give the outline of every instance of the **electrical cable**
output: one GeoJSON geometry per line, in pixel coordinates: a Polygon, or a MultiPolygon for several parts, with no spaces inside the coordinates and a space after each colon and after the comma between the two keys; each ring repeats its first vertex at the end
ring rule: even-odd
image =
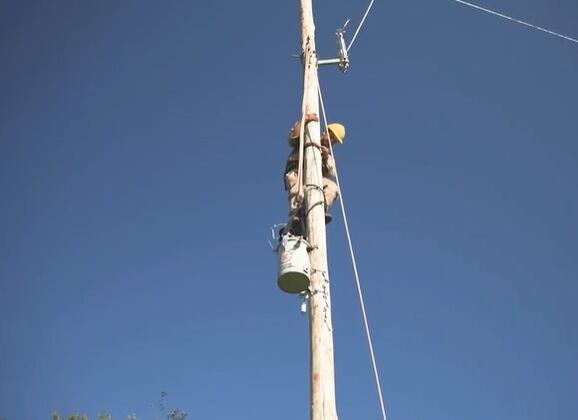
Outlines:
{"type": "Polygon", "coordinates": [[[453,0],[453,1],[476,9],[502,18],[508,20],[512,21],[531,28],[553,35],[558,37],[578,44],[578,39],[573,38],[538,26],[532,24],[518,19],[516,19],[498,12],[461,0],[453,0]]]}
{"type": "MultiPolygon", "coordinates": [[[[578,44],[578,39],[553,31],[507,15],[463,0],[453,0],[453,1],[470,7],[496,16],[531,28],[543,32],[578,44]]],[[[349,52],[357,37],[373,5],[375,0],[371,0],[368,7],[365,12],[360,23],[357,28],[347,49],[347,52],[349,52]]]]}
{"type": "Polygon", "coordinates": [[[371,0],[371,1],[358,27],[355,32],[349,45],[347,48],[348,53],[353,44],[365,21],[372,7],[375,0],[371,0]]]}

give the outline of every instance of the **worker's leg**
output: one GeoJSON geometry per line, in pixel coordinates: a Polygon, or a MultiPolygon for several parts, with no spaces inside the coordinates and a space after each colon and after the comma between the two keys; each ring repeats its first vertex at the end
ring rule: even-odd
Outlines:
{"type": "Polygon", "coordinates": [[[339,193],[337,184],[332,180],[328,178],[323,178],[323,190],[325,198],[326,210],[330,208],[335,200],[339,197],[339,193]]]}
{"type": "Polygon", "coordinates": [[[337,184],[333,180],[329,178],[323,177],[323,189],[325,201],[325,219],[328,224],[332,219],[332,217],[328,210],[332,205],[335,200],[339,197],[339,192],[337,184]]]}
{"type": "Polygon", "coordinates": [[[289,171],[285,176],[285,187],[288,192],[289,206],[289,220],[284,233],[291,233],[298,236],[303,235],[303,221],[299,216],[299,204],[298,195],[299,189],[297,171],[289,171]]]}
{"type": "Polygon", "coordinates": [[[298,193],[299,189],[297,181],[298,180],[298,176],[296,171],[289,171],[285,176],[285,188],[288,192],[289,206],[289,211],[290,215],[294,214],[297,210],[298,206],[298,193]]]}

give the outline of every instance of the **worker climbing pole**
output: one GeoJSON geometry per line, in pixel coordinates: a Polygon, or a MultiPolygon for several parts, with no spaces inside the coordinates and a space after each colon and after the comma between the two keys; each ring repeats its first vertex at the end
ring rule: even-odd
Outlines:
{"type": "MultiPolygon", "coordinates": [[[[302,190],[304,186],[301,163],[303,159],[301,143],[301,121],[297,121],[290,131],[288,139],[291,151],[287,159],[284,174],[284,188],[288,192],[289,210],[288,222],[279,233],[280,242],[279,253],[281,259],[280,272],[278,279],[279,288],[290,293],[309,293],[309,266],[303,258],[297,256],[302,255],[301,249],[308,243],[304,240],[306,214],[302,190]]],[[[335,179],[335,163],[333,158],[331,145],[342,144],[345,136],[345,127],[337,123],[331,123],[321,135],[320,140],[322,175],[323,206],[325,211],[324,219],[326,224],[331,223],[332,217],[328,210],[339,196],[339,192],[335,179]]],[[[314,121],[319,122],[316,114],[307,114],[304,118],[304,124],[314,121]]]]}
{"type": "MultiPolygon", "coordinates": [[[[301,121],[297,121],[290,132],[288,142],[291,147],[291,151],[287,159],[284,175],[285,190],[288,191],[289,205],[289,219],[284,232],[299,236],[303,235],[304,227],[303,196],[302,191],[303,185],[302,168],[301,164],[302,160],[301,147],[301,121]]],[[[329,143],[334,144],[342,144],[345,136],[345,126],[333,122],[321,135],[320,140],[321,160],[323,181],[322,186],[324,198],[325,224],[331,223],[332,217],[328,210],[339,195],[337,186],[335,182],[335,164],[329,143]]],[[[305,125],[313,121],[318,122],[318,117],[314,114],[307,114],[304,119],[305,125]]]]}

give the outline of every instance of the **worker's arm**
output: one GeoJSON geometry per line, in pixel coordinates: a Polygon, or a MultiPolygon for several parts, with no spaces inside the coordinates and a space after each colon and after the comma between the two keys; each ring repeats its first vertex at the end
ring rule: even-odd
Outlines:
{"type": "MultiPolygon", "coordinates": [[[[291,144],[292,141],[296,141],[295,142],[299,139],[301,127],[301,120],[298,120],[294,125],[291,130],[289,136],[289,140],[291,144]]],[[[305,125],[312,121],[318,121],[318,118],[316,114],[312,113],[308,114],[306,114],[305,119],[305,125]]]]}
{"type": "Polygon", "coordinates": [[[335,162],[330,150],[328,147],[322,145],[321,148],[322,162],[323,176],[335,177],[335,162]]]}

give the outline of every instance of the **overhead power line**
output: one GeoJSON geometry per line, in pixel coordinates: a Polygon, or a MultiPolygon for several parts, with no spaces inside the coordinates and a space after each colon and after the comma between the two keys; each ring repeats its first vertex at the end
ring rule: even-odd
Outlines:
{"type": "Polygon", "coordinates": [[[520,24],[555,36],[578,44],[578,39],[577,39],[540,27],[524,21],[517,19],[511,17],[495,11],[461,0],[453,0],[453,1],[476,9],[502,18],[508,20],[515,22],[520,24]]]}
{"type": "Polygon", "coordinates": [[[372,7],[375,0],[371,0],[371,1],[358,27],[355,32],[349,45],[347,48],[347,53],[350,50],[354,42],[364,23],[372,7]]]}
{"type": "MultiPolygon", "coordinates": [[[[463,0],[453,0],[453,1],[490,14],[525,26],[578,44],[578,39],[553,31],[507,15],[463,0]]],[[[347,52],[349,52],[366,20],[367,17],[373,5],[375,0],[371,0],[364,14],[360,23],[355,31],[351,41],[347,47],[347,52]]]]}

